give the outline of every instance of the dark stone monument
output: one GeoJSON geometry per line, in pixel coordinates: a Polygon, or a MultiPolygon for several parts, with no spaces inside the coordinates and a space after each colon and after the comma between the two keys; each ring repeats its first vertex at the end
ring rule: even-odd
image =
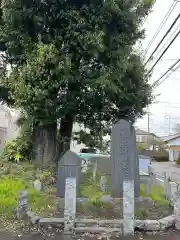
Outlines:
{"type": "Polygon", "coordinates": [[[57,182],[57,197],[59,197],[64,198],[65,194],[65,188],[66,178],[76,178],[76,186],[77,196],[79,196],[79,192],[81,171],[81,163],[82,159],[75,153],[70,150],[68,151],[67,151],[59,161],[58,163],[57,182]]]}
{"type": "Polygon", "coordinates": [[[136,146],[136,141],[135,132],[134,128],[131,123],[125,120],[121,120],[115,124],[112,128],[111,145],[111,150],[112,172],[111,180],[112,186],[112,197],[123,197],[123,181],[126,180],[130,180],[134,181],[135,187],[135,196],[139,196],[139,183],[140,185],[139,178],[139,161],[138,154],[136,146]]]}

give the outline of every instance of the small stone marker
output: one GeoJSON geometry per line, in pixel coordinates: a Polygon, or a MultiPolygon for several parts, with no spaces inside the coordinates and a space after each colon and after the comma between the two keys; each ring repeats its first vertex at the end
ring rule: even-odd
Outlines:
{"type": "Polygon", "coordinates": [[[72,232],[74,228],[74,223],[76,215],[76,178],[66,178],[65,191],[65,200],[64,217],[65,223],[64,228],[64,232],[67,234],[73,233],[72,232]]]}
{"type": "Polygon", "coordinates": [[[123,214],[124,218],[123,223],[123,232],[124,236],[130,235],[134,235],[134,181],[132,180],[124,180],[123,185],[123,191],[124,195],[123,200],[123,214]]]}
{"type": "Polygon", "coordinates": [[[23,190],[19,192],[18,198],[18,202],[17,215],[18,219],[22,219],[26,217],[27,216],[28,206],[28,197],[27,190],[23,190]]]}
{"type": "Polygon", "coordinates": [[[100,190],[101,192],[105,192],[107,190],[106,185],[107,187],[107,177],[105,176],[101,176],[100,181],[100,190]]]}
{"type": "Polygon", "coordinates": [[[175,221],[175,226],[177,230],[180,230],[180,191],[177,191],[174,195],[174,207],[175,221]]]}
{"type": "Polygon", "coordinates": [[[34,181],[34,187],[37,191],[41,191],[42,189],[42,185],[41,181],[37,179],[37,180],[34,181]]]}

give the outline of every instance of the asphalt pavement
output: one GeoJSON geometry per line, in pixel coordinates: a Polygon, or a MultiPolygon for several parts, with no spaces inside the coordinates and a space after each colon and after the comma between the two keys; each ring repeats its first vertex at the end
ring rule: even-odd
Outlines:
{"type": "Polygon", "coordinates": [[[171,162],[154,162],[153,160],[152,165],[152,166],[154,170],[154,172],[160,175],[163,175],[164,172],[166,172],[167,178],[168,176],[171,180],[175,181],[180,182],[180,168],[175,164],[177,163],[171,162]]]}

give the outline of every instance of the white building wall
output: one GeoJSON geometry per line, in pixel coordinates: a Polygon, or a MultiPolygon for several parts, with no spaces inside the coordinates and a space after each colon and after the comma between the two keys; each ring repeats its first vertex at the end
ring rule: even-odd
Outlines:
{"type": "Polygon", "coordinates": [[[11,121],[10,120],[9,125],[7,131],[7,141],[10,141],[16,138],[19,134],[19,130],[20,130],[16,124],[16,122],[18,118],[17,116],[12,116],[11,121]]]}
{"type": "MultiPolygon", "coordinates": [[[[169,149],[169,160],[172,161],[176,161],[180,153],[180,151],[169,149]]],[[[167,145],[170,147],[171,146],[180,146],[180,137],[178,137],[174,139],[168,141],[167,145]]]]}
{"type": "Polygon", "coordinates": [[[2,105],[0,105],[0,152],[1,154],[6,143],[16,138],[19,134],[19,129],[16,124],[16,121],[18,117],[18,114],[14,114],[14,116],[12,116],[11,111],[6,107],[2,105]]]}
{"type": "Polygon", "coordinates": [[[173,139],[168,141],[167,145],[170,146],[180,146],[180,137],[173,139]]]}

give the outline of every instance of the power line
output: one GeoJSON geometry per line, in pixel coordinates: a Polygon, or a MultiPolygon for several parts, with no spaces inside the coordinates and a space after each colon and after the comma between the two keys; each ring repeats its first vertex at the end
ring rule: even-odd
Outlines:
{"type": "Polygon", "coordinates": [[[180,17],[180,14],[178,14],[178,15],[169,28],[165,34],[156,47],[146,62],[145,65],[149,62],[154,54],[158,49],[159,47],[170,32],[180,17]]]}
{"type": "MultiPolygon", "coordinates": [[[[160,77],[156,83],[156,86],[154,87],[158,87],[160,85],[172,75],[180,66],[180,64],[179,64],[178,65],[175,69],[173,69],[171,68],[167,70],[167,72],[160,77]],[[170,71],[172,71],[165,77],[167,78],[164,78],[160,83],[160,80],[170,71]]],[[[178,64],[180,62],[180,58],[175,64],[173,67],[176,65],[177,65],[177,62],[178,64]]]]}
{"type": "Polygon", "coordinates": [[[162,57],[167,51],[176,39],[179,35],[180,33],[180,29],[175,36],[168,45],[157,60],[156,61],[148,72],[147,75],[149,75],[157,64],[161,59],[162,57]]]}
{"type": "Polygon", "coordinates": [[[154,104],[159,104],[157,103],[164,104],[176,105],[180,105],[180,101],[179,103],[175,103],[167,102],[160,101],[158,102],[154,102],[154,104]]]}
{"type": "Polygon", "coordinates": [[[159,57],[159,55],[171,40],[172,40],[173,36],[175,36],[175,35],[180,28],[180,22],[178,25],[171,35],[159,50],[157,53],[158,54],[154,54],[157,55],[152,57],[156,58],[158,55],[159,57]]]}
{"type": "Polygon", "coordinates": [[[179,59],[177,59],[161,59],[161,61],[175,61],[179,59]]]}
{"type": "Polygon", "coordinates": [[[156,87],[160,80],[165,76],[166,76],[166,74],[172,70],[174,66],[176,66],[180,61],[180,59],[179,59],[174,63],[172,64],[170,68],[168,68],[168,69],[159,79],[158,77],[158,81],[157,79],[153,84],[154,87],[156,87]]]}
{"type": "Polygon", "coordinates": [[[167,21],[174,9],[178,2],[177,0],[176,2],[174,1],[172,5],[170,7],[168,11],[160,24],[157,30],[153,36],[145,50],[145,55],[149,49],[158,35],[161,30],[167,21]]]}

